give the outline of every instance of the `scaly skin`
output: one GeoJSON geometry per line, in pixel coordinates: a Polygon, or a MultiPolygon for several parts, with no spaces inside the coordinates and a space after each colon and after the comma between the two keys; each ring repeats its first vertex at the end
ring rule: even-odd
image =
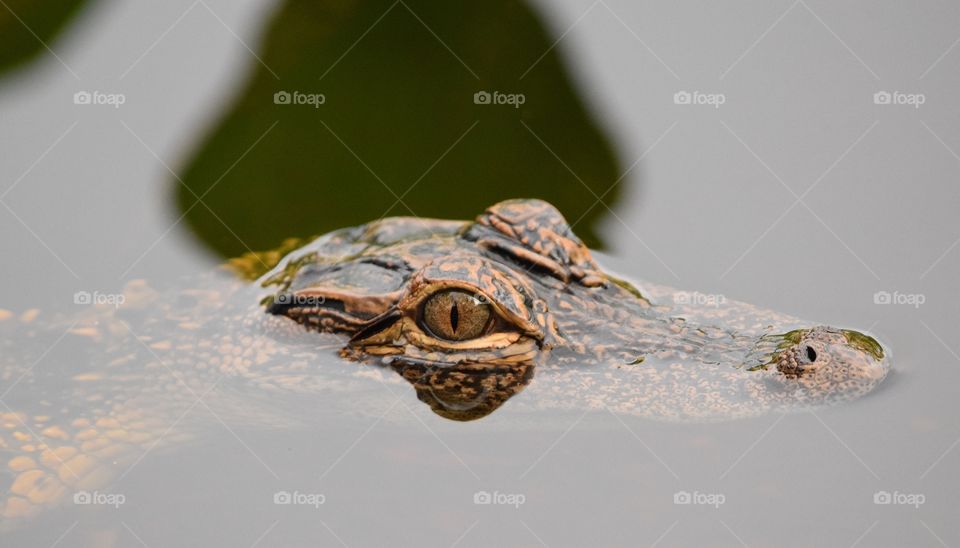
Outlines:
{"type": "MultiPolygon", "coordinates": [[[[68,500],[80,490],[104,489],[128,472],[148,451],[169,451],[199,438],[219,418],[274,427],[311,421],[300,408],[288,413],[283,403],[304,394],[336,412],[381,414],[385,408],[382,370],[395,370],[439,416],[468,421],[488,415],[515,396],[508,407],[517,416],[554,409],[602,409],[665,420],[719,420],[820,406],[855,399],[880,384],[890,367],[878,342],[858,332],[819,326],[735,301],[700,307],[673,289],[642,283],[643,292],[603,272],[554,207],[537,200],[515,200],[494,205],[472,222],[393,218],[330,233],[291,252],[252,285],[217,274],[191,284],[192,288],[157,294],[140,281],[130,284],[120,309],[100,305],[75,316],[35,318],[33,312],[16,317],[0,311],[0,382],[0,463],[0,515],[6,525],[68,500]],[[426,306],[434,297],[452,290],[471,296],[460,305],[426,306]],[[483,327],[468,337],[440,335],[443,328],[483,327]],[[206,419],[183,420],[198,408],[206,419]],[[345,360],[331,360],[334,347],[345,360]]],[[[248,263],[271,255],[247,256],[248,263]]]]}
{"type": "Polygon", "coordinates": [[[493,205],[473,223],[396,218],[330,234],[290,254],[258,282],[277,291],[266,300],[268,311],[294,320],[314,330],[352,335],[343,355],[356,360],[391,365],[416,386],[419,396],[440,415],[463,421],[483,417],[527,385],[538,393],[526,401],[540,407],[598,407],[668,419],[702,420],[752,415],[774,409],[806,408],[860,397],[878,384],[890,369],[882,348],[873,338],[857,332],[815,325],[733,301],[714,308],[685,303],[673,289],[645,285],[646,296],[631,285],[603,272],[557,210],[538,200],[515,200],[493,205]],[[468,292],[493,311],[499,322],[483,335],[463,342],[432,335],[425,323],[425,304],[433,296],[449,290],[468,292]]]}

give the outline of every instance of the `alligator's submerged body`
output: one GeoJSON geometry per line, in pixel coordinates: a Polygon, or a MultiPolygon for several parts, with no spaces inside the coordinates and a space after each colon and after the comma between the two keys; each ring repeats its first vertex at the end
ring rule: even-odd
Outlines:
{"type": "Polygon", "coordinates": [[[123,475],[147,450],[176,446],[194,434],[177,425],[190,409],[205,406],[218,420],[267,421],[272,407],[282,407],[283,394],[313,397],[339,403],[341,412],[364,412],[367,402],[384,396],[382,371],[395,370],[437,414],[457,421],[485,417],[510,399],[509,412],[596,409],[670,420],[717,420],[819,406],[860,397],[882,381],[890,367],[877,341],[859,332],[818,326],[738,302],[704,302],[690,294],[651,284],[631,285],[603,272],[557,211],[544,201],[524,200],[496,204],[472,222],[393,218],[328,234],[291,253],[253,284],[214,275],[188,289],[157,293],[141,282],[130,284],[121,307],[97,306],[70,317],[0,314],[0,382],[1,516],[9,522],[70,498],[81,490],[101,489],[123,475]],[[241,384],[268,395],[256,402],[221,397],[225,386],[241,384]],[[330,360],[337,350],[345,360],[330,360]]]}

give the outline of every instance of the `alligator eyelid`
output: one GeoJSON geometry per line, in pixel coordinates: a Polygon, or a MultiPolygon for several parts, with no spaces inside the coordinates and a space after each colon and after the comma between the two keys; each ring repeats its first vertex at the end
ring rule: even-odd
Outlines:
{"type": "Polygon", "coordinates": [[[365,327],[353,335],[350,340],[351,343],[368,338],[388,328],[401,318],[402,314],[399,310],[393,309],[386,312],[375,318],[365,327]]]}

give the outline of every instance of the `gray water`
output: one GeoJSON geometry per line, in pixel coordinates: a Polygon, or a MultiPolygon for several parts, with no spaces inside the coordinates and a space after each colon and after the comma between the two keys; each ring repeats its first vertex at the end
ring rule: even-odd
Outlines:
{"type": "MultiPolygon", "coordinates": [[[[538,3],[592,108],[605,123],[627,165],[638,162],[622,181],[628,190],[603,227],[611,248],[602,263],[620,273],[756,304],[815,321],[870,330],[893,349],[894,372],[879,391],[852,404],[816,412],[710,424],[669,424],[607,414],[552,415],[513,429],[508,406],[480,422],[460,424],[442,420],[410,397],[372,417],[334,414],[318,428],[223,427],[182,450],[146,455],[121,482],[127,502],[120,507],[64,505],[4,537],[9,546],[353,546],[812,545],[851,546],[950,545],[960,543],[956,521],[960,428],[957,423],[958,307],[960,164],[958,5],[784,3],[648,5],[612,1],[538,3]],[[278,490],[324,495],[320,506],[272,504],[278,490]],[[873,103],[878,91],[924,94],[922,106],[873,103]],[[720,107],[673,103],[679,91],[724,95],[720,107]],[[474,504],[481,491],[500,495],[496,500],[523,504],[474,504]],[[675,504],[684,495],[723,504],[675,504]],[[923,504],[882,504],[886,491],[896,503],[912,500],[923,504]]],[[[169,171],[189,152],[255,61],[241,42],[254,46],[271,3],[246,1],[198,4],[158,41],[192,3],[132,4],[100,2],[57,43],[56,52],[79,80],[50,54],[0,90],[3,198],[0,229],[4,258],[0,308],[71,310],[75,291],[117,292],[131,277],[170,282],[216,265],[180,224],[169,202],[169,171]],[[129,99],[120,109],[79,109],[70,98],[79,89],[121,90],[129,99]]],[[[207,409],[198,406],[184,421],[210,421],[207,409]]],[[[324,410],[325,402],[302,402],[304,413],[324,410]]]]}

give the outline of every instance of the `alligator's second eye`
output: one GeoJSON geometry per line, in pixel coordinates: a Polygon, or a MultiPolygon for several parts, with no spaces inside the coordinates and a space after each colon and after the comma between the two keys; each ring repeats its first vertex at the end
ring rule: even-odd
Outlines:
{"type": "Polygon", "coordinates": [[[458,290],[449,290],[434,294],[427,299],[422,310],[421,323],[432,335],[447,340],[458,341],[467,340],[479,337],[485,334],[491,322],[492,314],[490,305],[467,292],[458,290]]]}

